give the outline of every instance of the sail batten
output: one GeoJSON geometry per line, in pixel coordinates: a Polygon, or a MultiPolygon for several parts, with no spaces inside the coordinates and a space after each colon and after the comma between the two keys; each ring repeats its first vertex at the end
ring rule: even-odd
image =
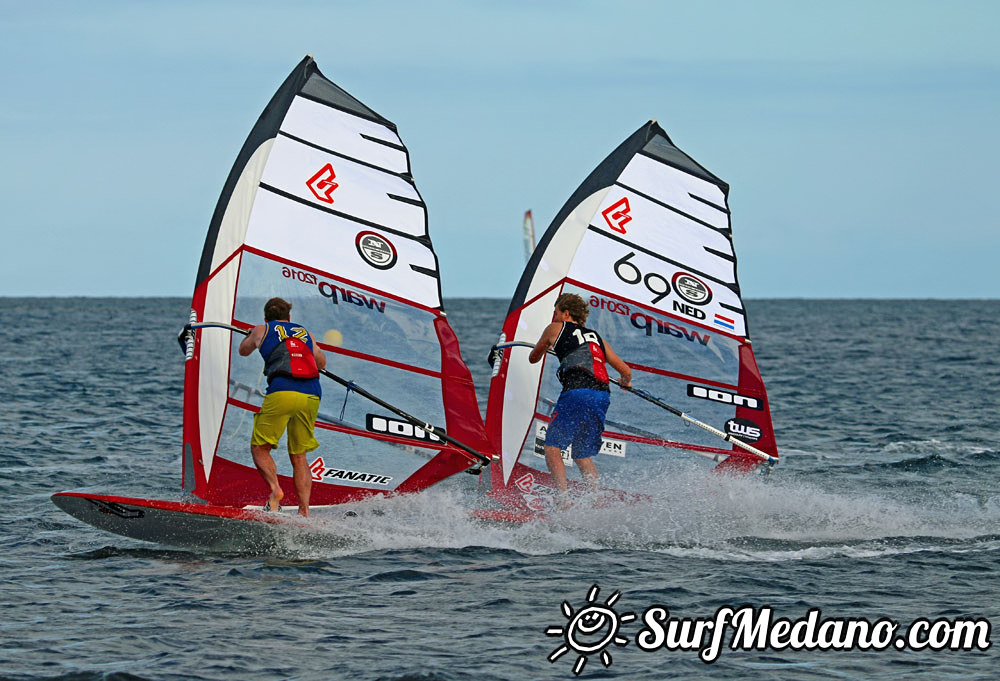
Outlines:
{"type": "MultiPolygon", "coordinates": [[[[423,235],[417,235],[380,223],[328,207],[315,205],[310,199],[287,192],[277,187],[262,183],[259,188],[283,198],[299,204],[307,208],[323,212],[365,226],[384,231],[398,237],[418,241],[422,239],[423,235]]],[[[386,199],[398,201],[420,208],[425,207],[422,202],[401,197],[387,194],[386,199]]]]}
{"type": "MultiPolygon", "coordinates": [[[[251,246],[245,245],[241,251],[270,259],[303,272],[311,273],[329,280],[327,283],[339,284],[365,290],[370,294],[386,298],[421,309],[432,314],[443,314],[443,310],[422,305],[416,302],[373,287],[359,281],[355,281],[300,261],[292,260],[279,255],[258,249],[251,246]]],[[[233,257],[240,254],[236,252],[233,257]]]]}
{"type": "MultiPolygon", "coordinates": [[[[311,331],[317,344],[327,353],[328,368],[347,384],[326,382],[315,436],[322,446],[308,456],[313,478],[312,504],[337,503],[374,494],[418,491],[470,466],[468,457],[433,433],[445,433],[482,452],[487,447],[470,375],[443,313],[438,263],[428,231],[426,208],[412,177],[409,155],[394,125],[323,76],[311,58],[304,59],[283,83],[253,128],[225,184],[207,236],[192,303],[194,322],[222,322],[244,330],[260,323],[264,301],[279,296],[293,303],[292,319],[311,331]],[[430,431],[365,397],[365,393],[391,400],[395,408],[425,419],[430,431]]],[[[251,424],[267,389],[259,357],[241,358],[236,350],[242,336],[225,328],[199,327],[185,375],[185,462],[186,488],[211,503],[230,505],[258,503],[265,487],[249,456],[251,424]]],[[[282,456],[275,456],[281,477],[292,472],[282,456]]],[[[295,503],[292,484],[284,478],[286,502],[295,503]]]]}

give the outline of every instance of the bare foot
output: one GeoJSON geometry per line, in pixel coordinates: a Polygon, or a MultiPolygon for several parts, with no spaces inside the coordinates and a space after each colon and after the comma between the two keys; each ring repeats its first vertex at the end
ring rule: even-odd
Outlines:
{"type": "Polygon", "coordinates": [[[298,515],[304,517],[309,517],[309,511],[308,507],[304,507],[300,506],[298,510],[298,515]]]}
{"type": "Polygon", "coordinates": [[[562,511],[567,510],[572,507],[572,502],[567,491],[563,491],[558,493],[555,506],[556,506],[556,510],[562,511]]]}
{"type": "Polygon", "coordinates": [[[280,502],[283,498],[284,495],[282,490],[279,488],[273,491],[269,497],[266,504],[269,510],[273,512],[280,510],[280,502]]]}

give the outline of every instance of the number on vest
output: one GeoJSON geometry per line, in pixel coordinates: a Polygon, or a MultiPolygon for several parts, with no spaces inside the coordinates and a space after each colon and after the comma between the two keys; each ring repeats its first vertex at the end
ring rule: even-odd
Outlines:
{"type": "MultiPolygon", "coordinates": [[[[308,336],[308,332],[302,327],[291,327],[292,337],[305,340],[308,336]]],[[[286,329],[282,326],[276,326],[275,329],[278,335],[280,341],[284,342],[289,337],[286,329]]]]}
{"type": "Polygon", "coordinates": [[[579,329],[574,329],[573,334],[577,339],[580,344],[593,343],[597,344],[599,342],[597,334],[593,332],[588,332],[585,334],[579,329]]]}

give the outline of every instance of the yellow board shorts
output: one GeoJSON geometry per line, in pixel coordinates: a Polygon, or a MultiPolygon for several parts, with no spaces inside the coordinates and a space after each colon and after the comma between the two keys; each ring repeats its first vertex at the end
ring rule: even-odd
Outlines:
{"type": "Polygon", "coordinates": [[[293,391],[279,391],[266,395],[260,410],[254,417],[254,425],[251,444],[255,446],[266,445],[276,448],[287,427],[288,434],[288,454],[304,454],[312,451],[319,447],[319,443],[314,436],[314,427],[321,398],[317,396],[293,391]]]}

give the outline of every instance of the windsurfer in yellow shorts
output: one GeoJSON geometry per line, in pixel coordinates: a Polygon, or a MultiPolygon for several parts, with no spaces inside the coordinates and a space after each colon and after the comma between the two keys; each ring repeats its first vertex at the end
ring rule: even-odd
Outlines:
{"type": "Polygon", "coordinates": [[[293,479],[298,501],[298,515],[308,516],[312,477],[306,462],[306,454],[320,446],[313,434],[321,396],[319,370],[326,368],[326,356],[307,330],[290,322],[291,303],[279,298],[271,298],[264,306],[265,324],[256,326],[240,344],[239,355],[248,356],[258,349],[264,359],[268,386],[260,411],[255,416],[250,450],[254,463],[271,491],[264,510],[278,511],[284,494],[280,486],[275,463],[271,454],[287,428],[289,456],[293,470],[293,479]]]}

